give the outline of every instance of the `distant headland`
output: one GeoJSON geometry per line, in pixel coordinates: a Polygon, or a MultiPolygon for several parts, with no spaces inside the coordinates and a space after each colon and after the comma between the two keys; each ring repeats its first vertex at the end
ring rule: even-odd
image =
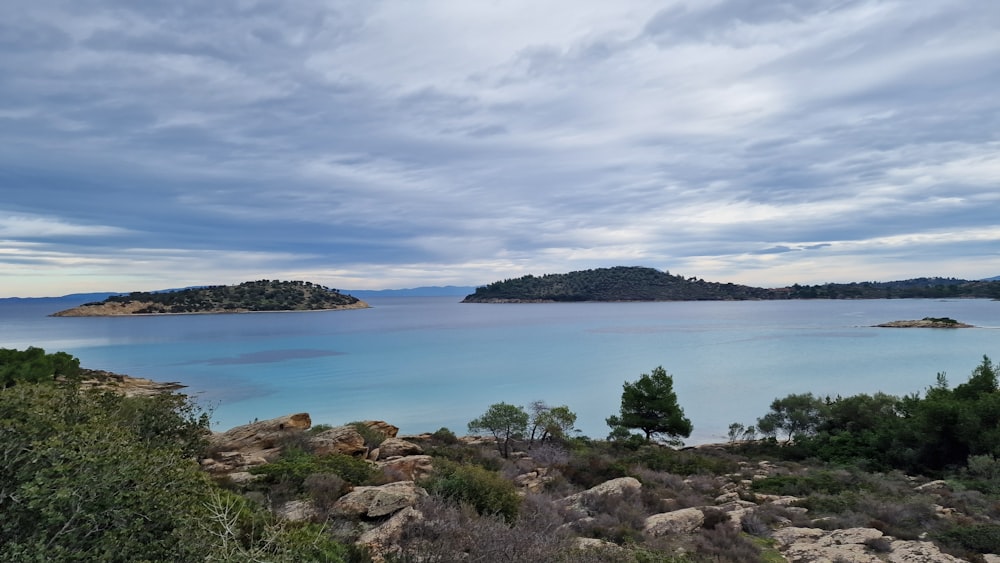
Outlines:
{"type": "Polygon", "coordinates": [[[161,292],[135,292],[125,295],[113,295],[100,302],[93,302],[58,312],[51,315],[64,317],[226,313],[333,310],[369,308],[368,304],[360,299],[320,285],[304,281],[289,281],[259,280],[228,286],[220,285],[161,292]]]}
{"type": "Polygon", "coordinates": [[[950,278],[924,278],[887,282],[865,282],[813,285],[796,285],[780,288],[762,288],[738,284],[712,282],[694,277],[688,278],[652,268],[618,266],[559,274],[531,275],[494,282],[478,288],[464,299],[462,303],[519,303],[605,301],[674,301],[741,300],[937,298],[983,298],[1000,299],[1000,281],[992,280],[975,281],[950,278]]]}

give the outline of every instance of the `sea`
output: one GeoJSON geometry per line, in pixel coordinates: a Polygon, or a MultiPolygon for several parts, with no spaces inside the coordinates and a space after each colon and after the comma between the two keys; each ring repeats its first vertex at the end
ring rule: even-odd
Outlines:
{"type": "Polygon", "coordinates": [[[291,413],[309,412],[313,422],[337,425],[360,420],[383,420],[400,427],[402,435],[434,431],[443,427],[463,435],[469,422],[498,401],[525,406],[539,399],[552,406],[567,405],[577,416],[579,434],[602,440],[609,433],[604,419],[619,411],[622,385],[661,365],[672,376],[679,403],[695,428],[686,445],[725,441],[729,423],[755,424],[776,397],[809,392],[822,397],[884,392],[897,395],[922,394],[942,371],[952,386],[964,382],[986,354],[1000,362],[1000,301],[976,299],[820,300],[708,302],[500,304],[462,304],[459,296],[433,297],[369,297],[370,309],[336,311],[82,318],[50,317],[51,313],[79,304],[59,299],[0,299],[0,348],[40,347],[50,352],[65,351],[79,358],[84,367],[186,385],[184,392],[210,413],[216,431],[291,413]],[[877,323],[926,317],[948,317],[977,326],[969,329],[874,328],[877,323]]]}

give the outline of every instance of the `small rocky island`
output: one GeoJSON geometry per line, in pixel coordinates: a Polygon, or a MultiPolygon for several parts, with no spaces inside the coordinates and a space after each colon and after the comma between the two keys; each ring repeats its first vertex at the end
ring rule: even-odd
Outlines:
{"type": "Polygon", "coordinates": [[[932,317],[926,317],[919,320],[899,320],[875,325],[876,327],[895,328],[973,328],[973,325],[966,324],[947,317],[936,318],[932,317]]]}
{"type": "Polygon", "coordinates": [[[211,286],[162,292],[135,292],[125,295],[112,296],[101,302],[93,302],[55,313],[51,316],[79,317],[84,316],[108,316],[223,313],[331,310],[369,308],[367,303],[352,296],[311,282],[294,281],[258,280],[231,286],[211,286]]]}

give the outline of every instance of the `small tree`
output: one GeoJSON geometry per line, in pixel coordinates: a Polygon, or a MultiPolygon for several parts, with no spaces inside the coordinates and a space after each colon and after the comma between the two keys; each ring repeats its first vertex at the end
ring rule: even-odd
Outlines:
{"type": "Polygon", "coordinates": [[[490,433],[495,437],[499,453],[506,459],[509,455],[510,440],[519,435],[523,435],[527,430],[529,417],[522,407],[501,402],[490,406],[484,415],[472,420],[468,424],[468,431],[473,434],[481,434],[490,433]]]}
{"type": "Polygon", "coordinates": [[[650,442],[656,435],[665,436],[667,444],[681,444],[680,438],[689,437],[693,428],[690,420],[685,417],[683,409],[678,404],[676,394],[673,389],[673,378],[661,367],[657,367],[649,374],[642,374],[637,382],[624,382],[621,402],[620,415],[614,415],[606,419],[607,424],[612,427],[613,431],[624,429],[638,429],[644,432],[646,442],[650,442]]]}
{"type": "Polygon", "coordinates": [[[550,407],[544,401],[538,400],[531,403],[529,407],[530,415],[529,448],[534,445],[536,439],[543,443],[546,439],[563,438],[569,433],[573,431],[577,417],[566,405],[550,407]]]}
{"type": "Polygon", "coordinates": [[[758,420],[758,428],[766,435],[774,435],[779,430],[786,432],[786,444],[796,435],[809,435],[814,434],[819,424],[823,421],[828,408],[824,401],[810,393],[803,394],[791,394],[783,398],[774,400],[770,407],[771,411],[758,420]]]}

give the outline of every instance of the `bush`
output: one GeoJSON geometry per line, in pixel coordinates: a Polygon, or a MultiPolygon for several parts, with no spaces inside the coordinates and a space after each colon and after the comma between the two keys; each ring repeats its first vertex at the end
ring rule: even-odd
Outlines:
{"type": "Polygon", "coordinates": [[[477,466],[460,465],[443,460],[435,464],[435,474],[424,483],[425,488],[433,495],[473,507],[479,514],[499,517],[509,522],[513,521],[517,516],[521,500],[513,484],[495,473],[477,466]]]}
{"type": "Polygon", "coordinates": [[[373,466],[366,461],[342,454],[334,453],[321,456],[315,456],[299,449],[286,450],[281,458],[272,463],[251,468],[249,473],[265,476],[258,484],[268,486],[279,497],[273,500],[281,500],[304,493],[306,479],[313,475],[334,475],[351,485],[361,485],[371,482],[377,473],[373,466]]]}
{"type": "Polygon", "coordinates": [[[455,444],[459,441],[457,436],[449,428],[443,427],[432,433],[431,438],[444,445],[451,445],[455,444]]]}
{"type": "Polygon", "coordinates": [[[694,536],[694,546],[699,559],[703,558],[707,561],[722,563],[744,563],[750,561],[759,561],[761,557],[761,551],[752,541],[741,535],[737,529],[728,525],[718,525],[713,527],[700,529],[694,536]]]}
{"type": "Polygon", "coordinates": [[[971,525],[957,525],[947,530],[933,534],[932,538],[950,547],[965,549],[979,553],[1000,553],[1000,525],[994,524],[975,524],[971,525]]]}
{"type": "Polygon", "coordinates": [[[364,439],[365,446],[371,449],[377,448],[387,437],[384,432],[371,427],[363,422],[353,422],[348,424],[348,426],[352,426],[364,439]]]}
{"type": "Polygon", "coordinates": [[[822,470],[803,475],[779,475],[753,481],[752,488],[755,492],[794,496],[805,496],[810,494],[819,493],[830,495],[836,495],[843,492],[868,489],[871,485],[859,478],[856,474],[845,471],[837,471],[822,470]]]}

